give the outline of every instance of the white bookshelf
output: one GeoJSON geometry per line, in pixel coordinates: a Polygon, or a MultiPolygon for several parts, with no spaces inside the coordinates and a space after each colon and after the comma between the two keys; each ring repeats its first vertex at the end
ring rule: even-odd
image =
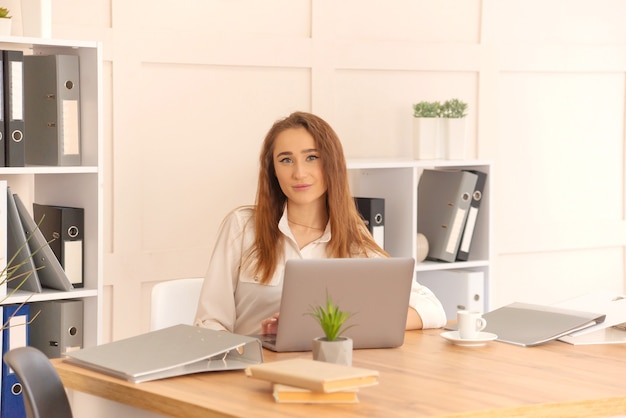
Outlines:
{"type": "MultiPolygon", "coordinates": [[[[7,181],[13,192],[18,194],[32,215],[32,203],[80,207],[84,208],[84,287],[67,292],[44,288],[42,293],[33,293],[19,290],[2,301],[2,305],[30,302],[70,299],[82,299],[84,303],[84,346],[93,346],[100,343],[102,307],[101,302],[103,269],[102,264],[103,234],[103,171],[102,117],[102,45],[98,42],[93,42],[17,37],[0,37],[0,48],[6,50],[22,50],[25,55],[39,54],[43,55],[54,54],[76,55],[80,57],[81,166],[64,167],[52,166],[0,167],[0,179],[7,181]]],[[[25,126],[25,140],[28,141],[28,127],[25,126]]]]}
{"type": "Polygon", "coordinates": [[[437,271],[453,269],[468,269],[483,272],[485,281],[483,292],[483,308],[485,312],[489,310],[489,302],[491,282],[491,231],[490,198],[491,162],[476,160],[407,160],[385,159],[348,159],[348,169],[353,196],[385,198],[385,249],[394,257],[416,257],[417,247],[418,188],[420,176],[424,169],[444,169],[477,170],[487,173],[487,181],[479,211],[470,253],[469,261],[448,262],[426,261],[416,264],[416,281],[437,271]]]}

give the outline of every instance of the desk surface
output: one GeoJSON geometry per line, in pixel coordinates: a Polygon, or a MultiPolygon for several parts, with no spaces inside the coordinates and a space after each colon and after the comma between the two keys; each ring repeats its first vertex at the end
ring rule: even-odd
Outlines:
{"type": "MultiPolygon", "coordinates": [[[[196,417],[233,416],[270,416],[309,417],[315,414],[332,414],[344,417],[437,416],[458,414],[465,417],[526,416],[606,416],[626,414],[626,344],[574,346],[559,342],[552,342],[536,347],[525,348],[493,341],[482,347],[457,347],[440,337],[441,330],[407,331],[404,345],[400,348],[379,350],[354,350],[353,365],[380,371],[380,384],[360,389],[358,405],[311,405],[274,403],[270,383],[246,377],[243,371],[203,373],[137,384],[127,382],[57,360],[52,360],[65,386],[69,388],[161,414],[173,416],[196,417]]],[[[275,353],[264,350],[265,362],[297,357],[310,357],[310,353],[275,353]]]]}

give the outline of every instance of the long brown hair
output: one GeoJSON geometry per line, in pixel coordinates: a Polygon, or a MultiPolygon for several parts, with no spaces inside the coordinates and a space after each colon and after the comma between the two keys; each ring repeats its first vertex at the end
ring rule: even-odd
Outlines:
{"type": "Polygon", "coordinates": [[[328,256],[334,258],[343,258],[376,254],[388,256],[386,252],[376,244],[359,214],[350,191],[346,163],[341,143],[337,135],[330,125],[318,116],[303,112],[294,112],[286,118],[276,121],[266,135],[260,152],[260,166],[256,199],[255,222],[256,232],[254,242],[244,260],[244,266],[254,265],[253,272],[264,284],[270,281],[275,271],[276,266],[282,256],[283,236],[277,228],[287,199],[280,187],[275,171],[273,156],[275,139],[283,131],[294,128],[304,128],[313,136],[319,153],[327,186],[326,201],[332,235],[327,250],[328,256]]]}

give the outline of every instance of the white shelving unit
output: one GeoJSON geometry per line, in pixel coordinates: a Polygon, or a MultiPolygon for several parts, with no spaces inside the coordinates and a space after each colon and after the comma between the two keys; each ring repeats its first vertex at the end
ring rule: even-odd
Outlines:
{"type": "MultiPolygon", "coordinates": [[[[26,55],[40,54],[45,55],[55,54],[78,55],[80,64],[80,85],[81,143],[82,165],[70,167],[53,166],[0,167],[0,179],[7,181],[13,192],[18,194],[32,214],[32,203],[80,207],[84,208],[85,214],[84,237],[84,287],[67,292],[44,288],[43,293],[33,293],[19,290],[2,301],[2,305],[30,302],[69,299],[82,299],[84,303],[84,347],[100,344],[102,311],[101,302],[103,269],[102,264],[103,234],[103,175],[102,116],[102,48],[99,42],[72,41],[19,37],[0,37],[0,48],[6,50],[21,50],[26,55]]],[[[28,126],[24,136],[28,141],[28,126]]]]}
{"type": "Polygon", "coordinates": [[[420,176],[424,169],[444,169],[477,170],[487,173],[487,180],[478,216],[470,253],[470,260],[461,262],[448,262],[426,261],[416,264],[416,281],[437,271],[455,269],[468,269],[483,272],[485,281],[483,292],[483,310],[488,312],[491,281],[490,273],[491,261],[491,241],[490,188],[491,162],[476,160],[408,160],[352,159],[347,162],[353,195],[363,197],[376,197],[385,199],[385,248],[392,256],[416,258],[417,243],[418,186],[420,176]]]}

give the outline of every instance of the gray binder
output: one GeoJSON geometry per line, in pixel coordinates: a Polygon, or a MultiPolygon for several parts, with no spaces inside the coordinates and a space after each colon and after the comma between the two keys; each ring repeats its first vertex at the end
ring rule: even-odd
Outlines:
{"type": "Polygon", "coordinates": [[[28,141],[26,141],[26,163],[36,165],[69,166],[81,164],[80,117],[80,98],[79,57],[72,55],[29,55],[24,57],[24,78],[25,120],[28,131],[28,141]]]}
{"type": "Polygon", "coordinates": [[[21,223],[11,188],[7,186],[7,263],[15,267],[19,265],[20,267],[9,273],[11,281],[6,284],[10,288],[17,288],[36,293],[42,293],[42,288],[38,276],[35,264],[32,258],[31,253],[24,230],[21,223]],[[30,275],[27,280],[23,282],[29,273],[30,275]]]}
{"type": "MultiPolygon", "coordinates": [[[[577,331],[603,322],[607,314],[575,310],[551,306],[515,302],[491,311],[483,315],[487,322],[484,331],[496,334],[498,341],[526,347],[534,346],[554,340],[577,331]]],[[[456,329],[456,325],[446,326],[446,329],[456,329]]]]}
{"type": "Polygon", "coordinates": [[[437,170],[425,169],[421,175],[418,187],[418,232],[423,234],[427,238],[429,246],[428,259],[451,262],[455,262],[460,242],[478,177],[476,174],[467,171],[457,170],[437,170]]]}
{"type": "Polygon", "coordinates": [[[28,244],[32,255],[35,266],[39,268],[38,273],[39,282],[44,287],[65,291],[73,290],[73,286],[56,256],[41,231],[17,194],[13,194],[16,206],[26,237],[30,237],[28,244]]]}
{"type": "Polygon", "coordinates": [[[83,348],[83,337],[84,333],[83,318],[83,300],[55,300],[49,301],[31,303],[31,315],[40,314],[30,323],[30,345],[36,347],[50,358],[60,358],[63,353],[83,348]]]}
{"type": "Polygon", "coordinates": [[[263,356],[261,342],[255,338],[188,325],[181,324],[101,345],[67,353],[65,361],[136,383],[194,373],[202,372],[244,369],[249,366],[263,362],[263,356]]]}

